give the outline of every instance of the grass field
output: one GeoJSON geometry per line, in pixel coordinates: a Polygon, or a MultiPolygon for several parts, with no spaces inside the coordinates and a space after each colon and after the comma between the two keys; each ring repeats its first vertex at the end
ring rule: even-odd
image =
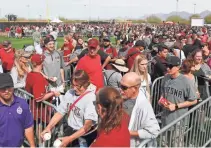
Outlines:
{"type": "MultiPolygon", "coordinates": [[[[33,45],[33,41],[32,38],[26,38],[20,39],[12,38],[4,37],[0,37],[0,43],[1,43],[5,40],[10,40],[12,44],[13,47],[17,49],[22,49],[25,44],[29,44],[33,45]]],[[[63,38],[62,37],[60,37],[58,38],[57,39],[59,49],[62,45],[63,43],[63,38]]]]}
{"type": "MultiPolygon", "coordinates": [[[[25,38],[21,39],[13,38],[4,37],[0,36],[0,43],[1,43],[5,40],[10,40],[12,44],[12,47],[16,49],[22,49],[24,45],[29,44],[33,45],[33,41],[32,38],[25,38]]],[[[58,48],[60,48],[63,44],[63,37],[58,37],[57,40],[58,44],[58,48]]],[[[115,40],[113,36],[111,39],[111,41],[113,44],[114,46],[115,40]]],[[[88,40],[86,39],[88,38],[84,39],[84,40],[88,40]]]]}

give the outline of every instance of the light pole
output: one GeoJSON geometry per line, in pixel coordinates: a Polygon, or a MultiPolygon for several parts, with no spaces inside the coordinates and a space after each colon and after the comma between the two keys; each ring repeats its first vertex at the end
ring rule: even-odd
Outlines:
{"type": "MultiPolygon", "coordinates": [[[[85,9],[85,12],[87,12],[87,5],[84,5],[85,9]]],[[[88,23],[89,19],[89,12],[87,17],[86,15],[87,19],[86,17],[88,23]]]]}
{"type": "Polygon", "coordinates": [[[196,4],[194,4],[194,14],[196,14],[196,4]]]}
{"type": "Polygon", "coordinates": [[[25,6],[28,8],[28,19],[29,21],[29,17],[30,5],[25,6]]]}

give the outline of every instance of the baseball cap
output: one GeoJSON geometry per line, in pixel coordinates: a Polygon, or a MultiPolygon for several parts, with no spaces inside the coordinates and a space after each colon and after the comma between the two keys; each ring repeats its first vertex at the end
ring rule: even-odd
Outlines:
{"type": "Polygon", "coordinates": [[[31,62],[37,64],[35,65],[39,65],[42,64],[45,58],[45,56],[43,55],[38,54],[34,54],[31,59],[31,62]]]}
{"type": "Polygon", "coordinates": [[[7,47],[12,43],[8,40],[4,40],[6,41],[3,41],[2,45],[5,47],[7,47]]]}
{"type": "Polygon", "coordinates": [[[33,53],[31,52],[24,51],[23,49],[20,49],[15,52],[15,57],[18,58],[22,57],[29,58],[30,58],[33,53]]]}
{"type": "Polygon", "coordinates": [[[55,41],[53,36],[51,35],[47,35],[45,39],[44,38],[44,43],[45,45],[52,41],[55,41]]]}
{"type": "Polygon", "coordinates": [[[110,38],[107,36],[103,38],[103,41],[109,41],[110,43],[110,38]]]}
{"type": "Polygon", "coordinates": [[[14,85],[11,75],[7,73],[1,73],[0,76],[0,83],[1,81],[0,85],[0,89],[4,88],[13,87],[14,87],[14,85]]]}
{"type": "Polygon", "coordinates": [[[97,48],[99,45],[99,41],[98,40],[93,38],[94,39],[90,39],[88,42],[88,47],[90,47],[97,48]]]}
{"type": "Polygon", "coordinates": [[[145,48],[145,46],[146,46],[144,41],[140,40],[136,41],[135,45],[136,47],[140,46],[145,48]]]}
{"type": "Polygon", "coordinates": [[[167,58],[167,65],[178,66],[182,65],[181,64],[181,60],[176,56],[171,56],[167,58]]]}

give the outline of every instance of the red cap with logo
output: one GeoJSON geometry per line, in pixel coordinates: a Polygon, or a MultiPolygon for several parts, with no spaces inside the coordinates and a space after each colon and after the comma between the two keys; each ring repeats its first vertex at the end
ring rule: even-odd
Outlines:
{"type": "Polygon", "coordinates": [[[45,56],[43,55],[38,54],[34,54],[33,56],[32,54],[31,62],[37,64],[35,65],[39,65],[42,64],[45,58],[45,56]]]}
{"type": "Polygon", "coordinates": [[[98,40],[93,38],[94,39],[90,39],[88,42],[88,47],[90,47],[97,48],[99,45],[99,41],[98,40]]]}

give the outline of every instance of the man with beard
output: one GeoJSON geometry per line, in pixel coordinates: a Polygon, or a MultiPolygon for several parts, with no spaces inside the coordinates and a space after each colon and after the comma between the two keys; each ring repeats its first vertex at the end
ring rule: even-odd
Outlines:
{"type": "Polygon", "coordinates": [[[0,147],[21,147],[24,141],[24,134],[27,139],[31,147],[35,147],[34,139],[33,122],[33,118],[31,112],[27,103],[24,99],[14,96],[13,97],[14,87],[14,86],[12,78],[9,74],[2,73],[4,74],[0,74],[0,120],[0,147]]]}
{"type": "MultiPolygon", "coordinates": [[[[113,47],[111,46],[110,42],[110,38],[109,37],[105,37],[104,39],[103,37],[103,47],[100,49],[102,50],[109,55],[110,55],[111,58],[110,63],[116,62],[115,61],[117,58],[117,50],[113,47]]],[[[105,69],[109,70],[107,69],[112,69],[112,68],[111,64],[108,64],[105,68],[105,69]]]]}

